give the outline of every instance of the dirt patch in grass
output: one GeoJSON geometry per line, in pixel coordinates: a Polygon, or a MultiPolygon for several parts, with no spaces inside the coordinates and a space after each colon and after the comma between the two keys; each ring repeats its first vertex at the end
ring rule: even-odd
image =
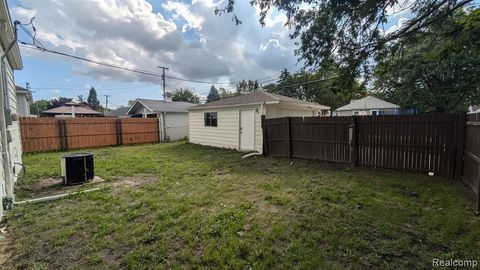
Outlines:
{"type": "Polygon", "coordinates": [[[114,191],[120,187],[127,187],[134,188],[151,182],[155,180],[155,177],[148,175],[140,175],[128,177],[118,177],[113,180],[108,181],[96,175],[93,180],[83,184],[73,185],[65,185],[62,179],[58,178],[50,178],[40,179],[31,183],[28,186],[16,187],[16,201],[43,197],[80,191],[93,188],[102,187],[111,187],[114,191]]]}

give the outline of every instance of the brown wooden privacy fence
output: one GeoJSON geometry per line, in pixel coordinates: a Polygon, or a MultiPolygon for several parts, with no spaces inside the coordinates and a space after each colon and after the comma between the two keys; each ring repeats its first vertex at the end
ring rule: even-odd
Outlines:
{"type": "Polygon", "coordinates": [[[463,173],[462,180],[473,190],[477,197],[477,212],[480,208],[480,113],[475,114],[471,114],[467,116],[467,120],[465,134],[465,149],[464,160],[463,173]]]}
{"type": "Polygon", "coordinates": [[[262,118],[264,155],[312,159],[330,162],[350,164],[354,166],[391,169],[423,173],[432,172],[437,175],[460,179],[463,153],[463,141],[465,122],[465,114],[431,114],[427,115],[372,116],[338,117],[291,117],[271,119],[262,118]]]}
{"type": "Polygon", "coordinates": [[[159,141],[159,126],[158,119],[148,118],[122,119],[106,118],[20,118],[20,127],[23,152],[37,152],[63,150],[117,145],[146,143],[159,141]]]}

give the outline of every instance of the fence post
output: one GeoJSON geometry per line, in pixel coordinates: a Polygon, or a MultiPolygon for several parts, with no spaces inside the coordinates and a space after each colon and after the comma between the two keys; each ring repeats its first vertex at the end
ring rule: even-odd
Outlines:
{"type": "Polygon", "coordinates": [[[290,158],[292,157],[291,148],[291,129],[290,131],[291,123],[291,119],[290,117],[286,117],[285,120],[285,128],[286,134],[285,141],[286,153],[286,157],[290,158]]]}
{"type": "Polygon", "coordinates": [[[262,152],[263,156],[267,156],[268,149],[267,134],[266,126],[265,121],[265,115],[261,115],[261,120],[262,134],[263,140],[262,138],[263,143],[262,152]]]}
{"type": "Polygon", "coordinates": [[[456,144],[456,152],[455,167],[455,171],[454,176],[456,180],[461,180],[463,172],[464,149],[465,130],[466,120],[466,114],[464,113],[458,113],[457,121],[456,144]]]}
{"type": "Polygon", "coordinates": [[[64,151],[68,150],[67,133],[66,123],[65,119],[58,118],[59,131],[60,139],[61,150],[64,151]]]}
{"type": "Polygon", "coordinates": [[[351,166],[357,167],[357,144],[356,139],[357,135],[356,122],[356,117],[352,115],[352,119],[349,128],[349,134],[350,154],[350,160],[351,166]]]}
{"type": "Polygon", "coordinates": [[[115,124],[116,140],[116,145],[122,145],[122,135],[121,124],[121,120],[120,118],[116,118],[115,120],[115,124]]]}

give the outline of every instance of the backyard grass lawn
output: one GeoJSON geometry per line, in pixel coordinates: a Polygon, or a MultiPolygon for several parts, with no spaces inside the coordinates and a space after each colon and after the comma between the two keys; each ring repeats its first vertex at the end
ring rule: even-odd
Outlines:
{"type": "MultiPolygon", "coordinates": [[[[128,268],[132,269],[221,268],[247,269],[338,268],[431,268],[433,259],[480,259],[480,218],[474,214],[473,202],[467,198],[469,193],[461,183],[448,179],[412,174],[323,165],[319,162],[258,157],[241,160],[242,152],[193,145],[183,142],[161,144],[94,149],[96,174],[106,179],[110,186],[99,191],[70,197],[52,202],[20,206],[7,214],[8,238],[11,243],[10,256],[3,268],[54,269],[64,268],[77,269],[128,268]]],[[[29,177],[24,183],[27,187],[42,179],[60,176],[59,153],[27,154],[24,159],[29,177]]],[[[18,191],[24,197],[31,196],[28,192],[18,191]]]]}

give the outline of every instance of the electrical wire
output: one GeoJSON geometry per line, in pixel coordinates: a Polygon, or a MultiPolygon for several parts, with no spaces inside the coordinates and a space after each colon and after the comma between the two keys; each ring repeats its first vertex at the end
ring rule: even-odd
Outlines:
{"type": "Polygon", "coordinates": [[[340,76],[332,76],[330,77],[319,79],[308,81],[292,84],[289,85],[279,86],[274,87],[274,89],[280,89],[289,87],[302,85],[309,84],[311,83],[324,81],[337,78],[340,76]]]}
{"type": "MultiPolygon", "coordinates": [[[[27,42],[20,41],[20,46],[25,48],[38,50],[44,52],[63,56],[95,64],[125,71],[127,71],[144,75],[162,78],[162,75],[142,70],[137,69],[133,69],[111,64],[90,59],[54,50],[43,48],[38,47],[33,44],[25,43],[27,42]]],[[[172,76],[165,76],[165,78],[182,81],[196,83],[206,84],[229,85],[234,85],[234,83],[225,83],[221,82],[205,81],[188,79],[180,78],[172,76]]]]}
{"type": "MultiPolygon", "coordinates": [[[[33,44],[21,41],[20,41],[20,46],[25,48],[38,50],[47,53],[54,54],[79,60],[95,64],[125,71],[127,71],[144,75],[156,77],[163,78],[163,75],[155,73],[140,69],[136,69],[128,68],[116,65],[98,61],[87,58],[74,55],[50,49],[45,48],[41,42],[36,39],[36,29],[33,23],[34,16],[28,24],[20,24],[21,28],[32,38],[33,44]],[[27,26],[31,24],[34,31],[34,35],[31,34],[25,26],[27,26]]],[[[205,84],[230,85],[236,85],[236,83],[226,83],[207,81],[187,79],[170,76],[165,76],[165,78],[182,81],[188,82],[205,84]]],[[[327,80],[339,77],[337,75],[332,77],[326,78],[309,81],[283,86],[275,87],[277,89],[295,86],[308,84],[327,80]]],[[[259,80],[262,82],[271,81],[276,79],[270,79],[271,80],[259,80]]],[[[275,76],[270,76],[272,78],[275,76]]]]}

